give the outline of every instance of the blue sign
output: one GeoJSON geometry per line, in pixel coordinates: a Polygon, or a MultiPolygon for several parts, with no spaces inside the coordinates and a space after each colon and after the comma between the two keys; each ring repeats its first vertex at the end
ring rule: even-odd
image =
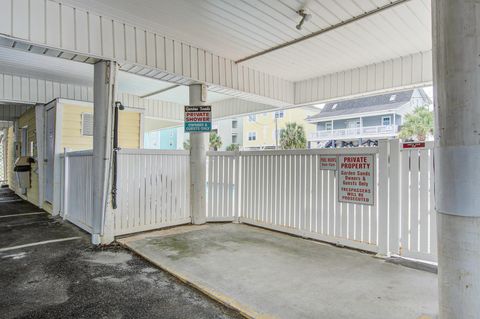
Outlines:
{"type": "Polygon", "coordinates": [[[211,106],[185,106],[184,113],[184,126],[185,132],[210,132],[212,128],[211,119],[211,106]]]}

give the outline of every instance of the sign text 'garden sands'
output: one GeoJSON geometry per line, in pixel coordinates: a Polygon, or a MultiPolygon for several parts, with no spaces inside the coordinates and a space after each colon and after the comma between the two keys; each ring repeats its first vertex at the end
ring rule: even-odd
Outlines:
{"type": "Polygon", "coordinates": [[[339,155],[338,174],[338,200],[342,202],[369,205],[374,205],[374,191],[375,181],[374,177],[375,167],[375,159],[374,155],[339,155]]]}

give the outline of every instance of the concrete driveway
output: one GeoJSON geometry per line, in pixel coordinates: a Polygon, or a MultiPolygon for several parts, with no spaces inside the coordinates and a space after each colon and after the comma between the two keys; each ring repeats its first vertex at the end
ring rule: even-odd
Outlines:
{"type": "Polygon", "coordinates": [[[238,314],[226,308],[121,247],[115,246],[104,249],[94,248],[89,242],[89,236],[70,224],[59,219],[53,219],[33,205],[19,199],[6,189],[0,189],[0,318],[173,318],[241,318],[238,314]]]}
{"type": "Polygon", "coordinates": [[[236,308],[247,316],[258,318],[316,318],[383,319],[434,318],[437,314],[437,279],[434,273],[410,268],[377,258],[372,255],[241,224],[211,224],[200,226],[185,226],[123,238],[120,242],[160,267],[170,272],[224,303],[236,308]]]}

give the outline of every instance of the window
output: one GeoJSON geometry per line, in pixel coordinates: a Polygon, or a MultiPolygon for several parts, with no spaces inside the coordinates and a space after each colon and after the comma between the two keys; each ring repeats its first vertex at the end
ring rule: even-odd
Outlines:
{"type": "Polygon", "coordinates": [[[395,101],[396,100],[396,96],[394,93],[392,96],[391,94],[389,101],[395,101]]]}
{"type": "Polygon", "coordinates": [[[325,122],[325,130],[332,130],[332,122],[325,122]]]}
{"type": "Polygon", "coordinates": [[[81,132],[83,136],[93,136],[93,113],[82,113],[82,132],[81,132]]]}
{"type": "Polygon", "coordinates": [[[332,110],[335,110],[338,105],[337,103],[332,106],[332,110]]]}
{"type": "Polygon", "coordinates": [[[248,115],[248,118],[250,122],[255,122],[256,120],[256,115],[254,114],[250,114],[252,115],[248,115]]]}
{"type": "Polygon", "coordinates": [[[236,120],[232,120],[232,128],[235,129],[238,127],[238,121],[236,120]]]}
{"type": "Polygon", "coordinates": [[[275,113],[275,118],[284,118],[284,111],[278,111],[276,112],[275,113]]]}
{"type": "Polygon", "coordinates": [[[391,116],[383,116],[382,119],[382,124],[383,126],[387,126],[391,125],[391,116]]]}
{"type": "Polygon", "coordinates": [[[232,144],[237,144],[238,142],[238,138],[237,134],[232,134],[232,144]]]}
{"type": "Polygon", "coordinates": [[[256,139],[256,132],[249,132],[248,135],[248,140],[251,141],[255,141],[256,139]]]}

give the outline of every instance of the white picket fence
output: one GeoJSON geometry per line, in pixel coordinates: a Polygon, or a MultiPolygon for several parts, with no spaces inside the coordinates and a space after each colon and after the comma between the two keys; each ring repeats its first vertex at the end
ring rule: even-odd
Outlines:
{"type": "MultiPolygon", "coordinates": [[[[433,146],[430,142],[420,149],[403,149],[397,140],[380,141],[379,147],[278,151],[208,152],[207,185],[207,221],[237,221],[382,254],[393,254],[436,262],[436,215],[434,209],[433,170],[433,146]],[[371,206],[338,202],[337,171],[320,170],[319,157],[325,155],[340,155],[344,154],[375,155],[375,205],[371,206]]],[[[121,150],[118,155],[118,175],[117,208],[113,212],[113,227],[115,235],[123,235],[191,222],[190,203],[189,151],[131,150],[121,150]]],[[[62,200],[62,211],[66,218],[87,231],[92,231],[92,151],[68,152],[63,157],[64,184],[62,200]]]]}
{"type": "MultiPolygon", "coordinates": [[[[379,252],[379,219],[383,217],[379,213],[380,204],[378,198],[374,206],[339,203],[337,199],[337,171],[321,170],[319,166],[319,156],[324,155],[355,154],[363,155],[374,154],[378,164],[379,148],[352,148],[350,149],[326,149],[283,151],[264,151],[242,152],[241,174],[242,182],[240,190],[241,194],[240,222],[262,226],[306,237],[313,238],[365,250],[379,252]]],[[[379,172],[377,163],[375,175],[376,182],[385,177],[379,172]]]]}
{"type": "Polygon", "coordinates": [[[114,213],[114,229],[115,235],[121,235],[188,223],[191,221],[190,206],[190,185],[189,152],[180,150],[174,151],[135,149],[121,149],[118,155],[118,183],[117,200],[118,206],[114,213]]]}
{"type": "Polygon", "coordinates": [[[380,141],[379,147],[280,151],[212,152],[208,152],[208,182],[207,213],[209,221],[237,219],[241,222],[351,247],[384,254],[393,254],[430,261],[436,261],[436,222],[434,208],[433,175],[433,146],[430,142],[422,149],[402,149],[398,140],[380,141]],[[337,198],[337,172],[319,169],[319,157],[323,155],[342,155],[345,154],[375,154],[375,205],[371,206],[339,202],[337,198]]]}
{"type": "Polygon", "coordinates": [[[63,176],[62,181],[63,186],[62,190],[61,215],[65,218],[86,231],[91,233],[92,229],[93,209],[93,189],[92,185],[93,167],[93,154],[92,150],[83,151],[69,152],[61,156],[61,163],[63,176]]]}

